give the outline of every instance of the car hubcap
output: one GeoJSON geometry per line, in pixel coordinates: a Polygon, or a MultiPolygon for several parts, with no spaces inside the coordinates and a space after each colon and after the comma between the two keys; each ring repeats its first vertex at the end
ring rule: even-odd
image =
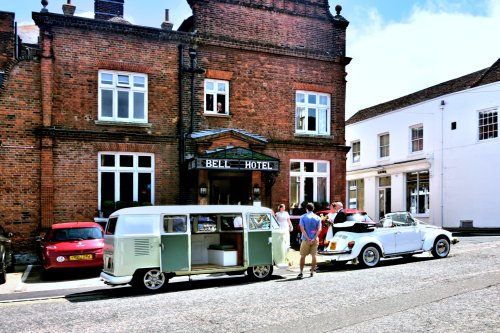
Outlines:
{"type": "Polygon", "coordinates": [[[364,262],[368,265],[373,265],[377,263],[378,259],[378,254],[373,248],[369,248],[365,251],[364,256],[364,262]]]}
{"type": "Polygon", "coordinates": [[[269,270],[270,272],[269,266],[257,266],[253,268],[253,274],[258,278],[262,278],[266,277],[269,273],[269,270]]]}
{"type": "Polygon", "coordinates": [[[153,270],[148,272],[147,272],[144,278],[144,285],[149,289],[158,289],[162,287],[165,282],[165,277],[163,273],[157,270],[153,270]]]}
{"type": "Polygon", "coordinates": [[[441,256],[446,255],[448,251],[448,243],[444,240],[440,240],[436,245],[436,249],[437,253],[441,256]]]}

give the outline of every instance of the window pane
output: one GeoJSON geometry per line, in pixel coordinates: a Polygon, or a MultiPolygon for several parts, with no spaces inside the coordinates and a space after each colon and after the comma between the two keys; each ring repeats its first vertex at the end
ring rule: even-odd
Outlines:
{"type": "Polygon", "coordinates": [[[295,172],[300,172],[300,162],[291,162],[290,167],[290,171],[295,172]]]}
{"type": "Polygon", "coordinates": [[[214,96],[211,94],[206,94],[206,111],[214,111],[214,96]]]}
{"type": "Polygon", "coordinates": [[[139,183],[138,186],[139,193],[138,194],[138,199],[139,203],[149,203],[152,201],[151,198],[151,174],[149,173],[139,173],[138,178],[139,183]]]}
{"type": "Polygon", "coordinates": [[[187,220],[186,216],[164,216],[163,224],[164,226],[164,231],[168,233],[182,233],[187,231],[187,220]]]}
{"type": "Polygon", "coordinates": [[[144,119],[145,117],[144,111],[144,107],[145,101],[144,100],[145,94],[143,93],[135,92],[134,95],[134,118],[137,119],[144,119]]]}
{"type": "Polygon", "coordinates": [[[126,91],[118,91],[118,117],[121,118],[128,118],[129,116],[129,93],[126,91]]]}
{"type": "Polygon", "coordinates": [[[205,81],[205,89],[209,91],[214,91],[214,82],[210,81],[205,81]]]}
{"type": "Polygon", "coordinates": [[[220,92],[225,92],[226,90],[226,84],[224,83],[218,83],[217,86],[217,91],[220,92]]]}
{"type": "Polygon", "coordinates": [[[314,178],[310,177],[306,177],[304,181],[304,201],[309,202],[313,202],[314,200],[314,178]]]}
{"type": "Polygon", "coordinates": [[[119,156],[120,162],[120,167],[133,167],[133,155],[121,155],[119,156]]]}
{"type": "Polygon", "coordinates": [[[291,203],[293,207],[300,207],[300,177],[297,177],[294,176],[290,177],[290,203],[291,203]]]}
{"type": "Polygon", "coordinates": [[[328,105],[328,97],[326,96],[320,96],[320,105],[328,105]]]}
{"type": "Polygon", "coordinates": [[[104,202],[109,201],[115,202],[115,173],[113,172],[102,172],[101,175],[101,210],[104,206],[105,208],[104,202]]]}
{"type": "Polygon", "coordinates": [[[318,177],[317,180],[317,197],[315,201],[320,202],[324,202],[328,201],[327,198],[327,178],[323,177],[318,177]]]}
{"type": "Polygon", "coordinates": [[[304,166],[305,172],[314,172],[314,163],[312,162],[304,162],[304,166]]]}
{"type": "Polygon", "coordinates": [[[115,155],[110,155],[102,154],[101,157],[101,166],[106,167],[114,167],[115,165],[115,155]]]}
{"type": "Polygon", "coordinates": [[[310,131],[316,131],[316,109],[312,108],[308,108],[308,119],[307,130],[310,131]]]}
{"type": "Polygon", "coordinates": [[[308,94],[308,103],[311,104],[316,104],[317,96],[314,94],[308,94]]]}
{"type": "Polygon", "coordinates": [[[319,133],[327,133],[327,109],[321,108],[319,110],[318,127],[319,133]]]}
{"type": "Polygon", "coordinates": [[[127,75],[118,75],[118,84],[123,85],[127,85],[128,87],[129,83],[129,76],[127,75]]]}
{"type": "Polygon", "coordinates": [[[139,156],[138,159],[138,166],[142,168],[150,168],[152,165],[152,161],[151,156],[139,156]]]}
{"type": "Polygon", "coordinates": [[[327,171],[327,163],[317,163],[317,170],[318,168],[317,172],[322,173],[326,173],[327,171]]]}
{"type": "Polygon", "coordinates": [[[296,102],[299,103],[305,103],[305,94],[301,93],[297,93],[296,96],[296,102]]]}
{"type": "Polygon", "coordinates": [[[134,86],[137,87],[145,87],[145,77],[139,76],[134,76],[133,78],[134,82],[134,86]]]}
{"type": "Polygon", "coordinates": [[[101,73],[101,84],[113,85],[113,74],[107,73],[101,73]]]}
{"type": "Polygon", "coordinates": [[[217,97],[217,112],[220,113],[225,113],[225,95],[222,95],[218,94],[217,97]]]}
{"type": "Polygon", "coordinates": [[[305,130],[305,123],[306,121],[305,116],[306,118],[305,112],[306,112],[304,107],[297,107],[296,116],[296,122],[297,130],[305,130]]]}
{"type": "Polygon", "coordinates": [[[113,117],[113,91],[109,90],[101,90],[101,116],[104,117],[113,117]]]}
{"type": "Polygon", "coordinates": [[[125,201],[129,206],[133,201],[133,173],[127,173],[124,172],[120,173],[120,201],[125,201]]]}

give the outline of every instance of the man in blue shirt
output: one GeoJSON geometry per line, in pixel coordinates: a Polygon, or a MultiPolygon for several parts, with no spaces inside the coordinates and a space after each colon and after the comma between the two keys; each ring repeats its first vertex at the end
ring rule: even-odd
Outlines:
{"type": "Polygon", "coordinates": [[[321,230],[321,222],[319,216],[313,213],[314,206],[311,202],[306,205],[306,213],[301,216],[299,226],[302,234],[301,238],[300,255],[300,272],[297,278],[300,279],[303,277],[303,269],[305,264],[305,260],[306,256],[310,254],[312,258],[311,267],[311,271],[310,276],[312,277],[316,268],[316,256],[319,242],[318,237],[321,230]]]}

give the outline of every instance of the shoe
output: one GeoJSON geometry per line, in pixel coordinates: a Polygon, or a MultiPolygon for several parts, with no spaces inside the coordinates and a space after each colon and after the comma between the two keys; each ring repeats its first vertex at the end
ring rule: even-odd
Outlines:
{"type": "Polygon", "coordinates": [[[297,277],[297,279],[302,279],[303,278],[303,274],[301,273],[299,273],[297,277]]]}
{"type": "Polygon", "coordinates": [[[315,271],[311,270],[310,275],[310,277],[313,277],[314,276],[314,272],[315,271]]]}

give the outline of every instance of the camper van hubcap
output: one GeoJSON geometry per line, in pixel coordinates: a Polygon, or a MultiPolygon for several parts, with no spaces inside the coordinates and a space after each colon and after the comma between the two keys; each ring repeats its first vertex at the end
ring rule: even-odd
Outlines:
{"type": "Polygon", "coordinates": [[[166,281],[165,275],[160,271],[156,269],[154,269],[146,272],[143,278],[143,281],[144,285],[147,289],[154,290],[160,289],[165,283],[166,281]]]}
{"type": "Polygon", "coordinates": [[[251,277],[258,279],[264,279],[268,277],[272,274],[272,266],[266,265],[261,265],[263,266],[258,266],[250,267],[248,272],[251,277]]]}

